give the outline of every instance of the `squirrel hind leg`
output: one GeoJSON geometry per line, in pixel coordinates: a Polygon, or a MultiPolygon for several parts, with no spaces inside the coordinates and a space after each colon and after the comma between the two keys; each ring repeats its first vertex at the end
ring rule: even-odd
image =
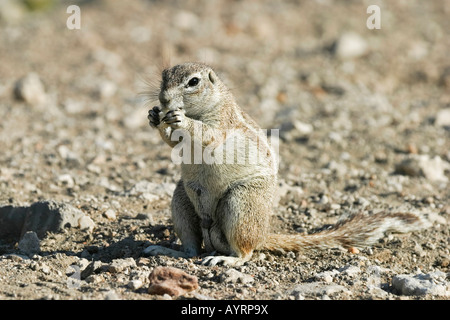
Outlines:
{"type": "Polygon", "coordinates": [[[173,196],[171,206],[174,229],[182,244],[183,251],[190,257],[198,255],[201,253],[201,246],[203,239],[200,224],[200,219],[195,211],[195,209],[188,196],[184,188],[182,180],[180,180],[177,185],[173,196]]]}
{"type": "MultiPolygon", "coordinates": [[[[254,179],[243,184],[232,187],[218,203],[216,215],[221,221],[217,221],[221,232],[226,241],[231,252],[225,252],[232,257],[214,257],[205,262],[209,264],[218,262],[225,263],[231,263],[235,265],[249,260],[255,250],[261,246],[268,231],[271,202],[270,181],[263,179],[254,179]]],[[[214,246],[214,239],[219,238],[217,234],[212,236],[214,246]]]]}

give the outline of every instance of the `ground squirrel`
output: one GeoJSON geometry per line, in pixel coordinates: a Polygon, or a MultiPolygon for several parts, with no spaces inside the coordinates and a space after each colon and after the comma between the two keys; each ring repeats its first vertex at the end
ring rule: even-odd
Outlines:
{"type": "Polygon", "coordinates": [[[212,68],[202,63],[185,63],[163,70],[159,95],[160,104],[149,111],[148,119],[151,127],[158,129],[163,140],[173,148],[188,142],[188,148],[182,148],[181,178],[174,191],[171,206],[174,229],[182,244],[183,252],[155,245],[146,248],[144,253],[153,255],[162,254],[180,257],[192,257],[202,254],[202,244],[207,255],[201,262],[206,265],[215,265],[221,263],[228,265],[238,265],[250,259],[254,250],[298,251],[309,248],[343,247],[360,247],[372,244],[387,231],[408,232],[420,228],[423,222],[419,216],[411,213],[382,213],[371,215],[357,214],[327,230],[309,235],[292,235],[269,233],[269,222],[277,181],[276,159],[266,137],[254,120],[239,107],[232,94],[218,77],[212,68]],[[225,158],[222,147],[229,141],[230,131],[242,138],[235,146],[237,150],[230,158],[225,158]],[[222,150],[213,161],[194,159],[200,149],[200,155],[215,154],[206,150],[222,150]],[[244,161],[236,161],[239,153],[244,155],[244,161]],[[250,161],[254,153],[258,154],[257,161],[250,161]]]}

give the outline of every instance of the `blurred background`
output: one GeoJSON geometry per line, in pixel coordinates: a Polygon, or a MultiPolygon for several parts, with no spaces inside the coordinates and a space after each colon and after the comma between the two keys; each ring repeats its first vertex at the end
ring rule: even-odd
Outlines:
{"type": "MultiPolygon", "coordinates": [[[[139,0],[123,1],[101,0],[70,1],[46,0],[0,0],[0,7],[0,125],[1,201],[31,201],[37,198],[60,197],[72,200],[78,193],[96,186],[117,190],[140,179],[174,181],[178,171],[170,162],[170,151],[147,125],[147,110],[157,102],[147,102],[139,93],[146,90],[146,78],[157,85],[162,66],[193,60],[210,63],[233,91],[240,105],[264,128],[281,128],[281,173],[284,178],[300,185],[300,174],[328,169],[343,174],[356,170],[376,170],[408,176],[428,177],[417,163],[425,161],[425,166],[433,166],[436,158],[436,181],[448,181],[450,77],[449,44],[449,1],[341,1],[326,0],[306,1],[161,1],[139,0]],[[381,29],[367,29],[367,6],[376,4],[381,8],[381,29]],[[81,16],[80,29],[70,30],[66,24],[71,15],[66,9],[73,4],[79,5],[81,16]],[[401,163],[411,155],[426,155],[415,162],[418,167],[402,168],[401,163]]],[[[396,181],[394,190],[402,190],[402,182],[396,181]]]]}

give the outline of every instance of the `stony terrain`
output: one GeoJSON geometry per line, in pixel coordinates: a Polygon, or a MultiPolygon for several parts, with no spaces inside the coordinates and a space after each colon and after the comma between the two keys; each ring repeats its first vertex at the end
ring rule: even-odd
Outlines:
{"type": "Polygon", "coordinates": [[[0,299],[176,299],[176,296],[148,294],[150,273],[158,266],[176,267],[198,278],[198,288],[177,299],[450,299],[450,186],[450,40],[449,1],[240,1],[77,1],[81,9],[81,30],[69,30],[66,26],[68,1],[54,1],[50,9],[31,11],[16,0],[0,2],[0,299]],[[312,233],[337,222],[339,218],[353,212],[414,211],[427,217],[432,226],[408,235],[388,234],[372,247],[350,252],[339,248],[321,251],[275,253],[257,252],[247,264],[237,268],[201,266],[196,258],[190,260],[141,254],[148,245],[158,244],[178,249],[180,244],[172,229],[169,206],[174,186],[180,175],[178,167],[171,162],[170,150],[147,124],[147,110],[155,104],[138,93],[146,90],[146,79],[157,84],[162,64],[169,59],[172,64],[197,59],[211,64],[232,90],[241,106],[266,129],[280,129],[280,190],[271,223],[275,232],[312,233]],[[372,3],[381,7],[381,30],[366,28],[367,8],[372,3]]]}

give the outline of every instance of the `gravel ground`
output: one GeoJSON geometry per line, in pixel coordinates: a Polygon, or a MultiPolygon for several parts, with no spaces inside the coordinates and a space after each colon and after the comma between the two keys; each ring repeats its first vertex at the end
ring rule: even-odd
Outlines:
{"type": "Polygon", "coordinates": [[[19,6],[20,1],[0,1],[0,232],[0,299],[173,299],[167,295],[148,295],[149,275],[156,266],[173,266],[197,277],[199,288],[177,299],[421,299],[448,300],[450,296],[450,223],[450,120],[449,1],[288,1],[276,3],[272,1],[96,1],[78,1],[81,9],[81,30],[69,30],[66,26],[68,1],[55,1],[51,9],[31,12],[19,6]],[[170,150],[147,124],[148,102],[137,93],[145,90],[145,79],[158,82],[161,65],[169,58],[171,63],[198,60],[210,63],[233,91],[240,105],[264,128],[280,128],[280,190],[272,221],[274,232],[310,233],[332,224],[351,212],[412,211],[425,215],[433,224],[428,229],[406,235],[388,234],[376,244],[357,253],[339,249],[293,253],[257,252],[247,264],[234,268],[201,266],[197,261],[160,256],[144,257],[142,251],[152,243],[179,249],[180,244],[173,232],[169,207],[172,192],[180,175],[179,168],[170,161],[170,150]],[[50,225],[43,210],[39,219],[32,221],[33,203],[48,201],[67,219],[80,215],[75,222],[65,222],[42,234],[38,233],[50,225]],[[366,8],[372,3],[381,7],[381,29],[368,30],[366,8]],[[24,224],[41,228],[25,234],[24,224]]]}

